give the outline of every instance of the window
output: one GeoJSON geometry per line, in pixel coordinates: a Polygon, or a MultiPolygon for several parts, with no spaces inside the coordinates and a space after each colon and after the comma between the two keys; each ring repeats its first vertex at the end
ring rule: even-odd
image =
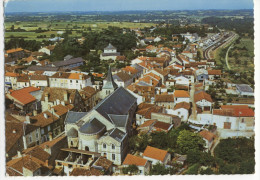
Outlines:
{"type": "Polygon", "coordinates": [[[180,115],[180,112],[178,112],[178,115],[180,115]]]}
{"type": "Polygon", "coordinates": [[[48,131],[50,131],[51,130],[50,125],[47,127],[48,131]]]}
{"type": "Polygon", "coordinates": [[[78,83],[78,80],[76,80],[76,83],[78,83]]]}
{"type": "Polygon", "coordinates": [[[142,171],[142,170],[139,171],[141,175],[142,171]]]}
{"type": "Polygon", "coordinates": [[[112,160],[115,160],[115,154],[112,154],[112,160]]]}
{"type": "Polygon", "coordinates": [[[115,146],[116,145],[112,144],[112,149],[115,149],[115,146]]]}
{"type": "Polygon", "coordinates": [[[72,83],[72,80],[70,80],[70,83],[72,83]]]}
{"type": "Polygon", "coordinates": [[[29,135],[29,143],[33,142],[32,141],[32,137],[33,136],[29,135]]]}
{"type": "Polygon", "coordinates": [[[36,132],[36,133],[36,137],[38,140],[39,136],[38,132],[36,132]]]}
{"type": "Polygon", "coordinates": [[[41,134],[44,134],[44,129],[41,129],[41,134]]]}
{"type": "Polygon", "coordinates": [[[241,122],[244,123],[244,119],[243,117],[241,122]]]}
{"type": "Polygon", "coordinates": [[[103,147],[104,148],[106,148],[106,144],[104,142],[103,147]]]}

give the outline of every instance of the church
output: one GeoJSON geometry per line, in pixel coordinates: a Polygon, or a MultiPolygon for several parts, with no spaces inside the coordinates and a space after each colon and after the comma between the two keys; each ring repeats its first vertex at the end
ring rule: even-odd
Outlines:
{"type": "Polygon", "coordinates": [[[135,113],[137,106],[137,99],[130,93],[122,87],[118,87],[114,81],[111,72],[110,67],[109,69],[106,82],[101,92],[103,100],[96,105],[91,111],[87,112],[69,112],[65,120],[65,132],[67,136],[69,148],[75,148],[82,150],[100,153],[103,156],[107,157],[107,159],[112,161],[115,165],[120,165],[124,159],[128,151],[128,138],[133,135],[133,131],[132,126],[134,122],[135,117],[135,113]]]}
{"type": "Polygon", "coordinates": [[[104,52],[100,55],[100,59],[103,60],[110,60],[110,59],[115,61],[116,57],[121,55],[119,54],[121,53],[117,52],[117,48],[115,48],[110,42],[108,46],[104,48],[104,52]]]}

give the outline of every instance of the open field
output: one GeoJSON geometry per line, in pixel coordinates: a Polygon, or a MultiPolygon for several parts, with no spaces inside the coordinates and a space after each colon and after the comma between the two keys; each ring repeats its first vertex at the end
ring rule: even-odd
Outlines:
{"type": "Polygon", "coordinates": [[[13,24],[14,25],[14,29],[18,29],[18,28],[26,30],[28,32],[5,32],[5,40],[8,40],[11,36],[16,37],[23,37],[27,39],[28,40],[35,40],[40,41],[44,39],[46,40],[49,39],[51,34],[55,34],[56,37],[58,31],[72,30],[72,36],[75,37],[81,37],[81,33],[76,31],[82,31],[86,32],[87,31],[91,28],[91,30],[97,31],[108,28],[109,26],[113,26],[123,28],[141,28],[154,26],[157,24],[151,23],[143,23],[121,22],[55,22],[51,21],[53,22],[9,22],[5,23],[5,29],[9,31],[13,24]],[[30,32],[38,29],[39,27],[40,29],[45,30],[49,29],[49,31],[40,33],[30,32]],[[37,36],[41,36],[42,35],[46,35],[46,38],[37,38],[37,36]]]}

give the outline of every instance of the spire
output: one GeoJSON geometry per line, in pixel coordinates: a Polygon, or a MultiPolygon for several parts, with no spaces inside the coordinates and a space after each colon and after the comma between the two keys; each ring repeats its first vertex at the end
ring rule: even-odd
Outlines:
{"type": "Polygon", "coordinates": [[[106,80],[107,82],[104,84],[103,89],[114,89],[118,88],[118,85],[114,82],[111,71],[111,67],[109,66],[108,72],[106,80]]]}

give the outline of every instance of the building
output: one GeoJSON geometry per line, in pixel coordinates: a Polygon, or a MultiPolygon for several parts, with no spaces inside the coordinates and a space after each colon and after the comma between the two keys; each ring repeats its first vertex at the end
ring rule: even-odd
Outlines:
{"type": "Polygon", "coordinates": [[[51,55],[55,47],[55,45],[51,45],[44,47],[40,49],[39,48],[39,52],[42,52],[48,55],[51,55]]]}
{"type": "Polygon", "coordinates": [[[189,117],[190,109],[190,103],[184,102],[179,102],[181,103],[177,103],[174,108],[174,113],[172,113],[180,117],[182,121],[187,121],[189,117]]]}
{"type": "Polygon", "coordinates": [[[211,111],[213,104],[214,103],[210,95],[208,94],[203,90],[198,90],[200,91],[196,91],[194,95],[194,100],[197,106],[197,108],[199,108],[203,111],[211,111]]]}
{"type": "Polygon", "coordinates": [[[48,87],[48,77],[44,75],[33,75],[31,76],[30,77],[30,85],[34,87],[41,88],[39,89],[44,90],[45,87],[48,87]]]}
{"type": "Polygon", "coordinates": [[[100,55],[100,59],[103,60],[110,60],[110,59],[115,61],[118,55],[119,57],[120,55],[119,51],[118,53],[117,50],[110,42],[108,46],[104,48],[104,52],[100,55]]]}
{"type": "Polygon", "coordinates": [[[165,165],[169,163],[171,160],[171,156],[167,151],[156,148],[149,146],[147,146],[143,154],[143,158],[148,160],[152,162],[152,165],[156,165],[158,163],[165,165]]]}
{"type": "Polygon", "coordinates": [[[208,153],[211,149],[215,138],[215,135],[211,132],[207,130],[203,130],[198,134],[200,134],[205,142],[205,146],[204,146],[207,152],[208,150],[208,153]]]}
{"type": "Polygon", "coordinates": [[[89,76],[82,73],[72,73],[58,72],[56,73],[50,77],[49,78],[49,83],[50,87],[54,87],[70,89],[75,89],[79,90],[92,85],[91,79],[89,76]]]}
{"type": "Polygon", "coordinates": [[[84,62],[83,58],[80,57],[76,58],[70,58],[66,56],[67,57],[63,59],[65,60],[63,61],[54,62],[53,65],[56,67],[67,69],[77,68],[78,67],[84,64],[85,60],[84,62]]]}
{"type": "Polygon", "coordinates": [[[249,85],[245,84],[236,84],[236,89],[239,94],[241,97],[246,96],[254,96],[254,92],[253,90],[249,85]]]}
{"type": "Polygon", "coordinates": [[[199,82],[203,82],[204,80],[208,80],[209,79],[208,72],[207,70],[203,69],[199,69],[195,71],[195,76],[197,81],[199,82]]]}
{"type": "Polygon", "coordinates": [[[188,91],[182,90],[175,90],[174,93],[174,101],[175,105],[178,103],[182,102],[186,102],[189,103],[190,101],[190,96],[188,91]]]}
{"type": "Polygon", "coordinates": [[[41,91],[39,88],[31,87],[27,87],[22,89],[16,90],[6,94],[6,97],[11,100],[18,109],[22,110],[22,112],[26,113],[30,113],[34,111],[37,111],[41,109],[40,96],[41,98],[41,91]]]}
{"type": "Polygon", "coordinates": [[[79,90],[73,89],[56,88],[50,87],[46,87],[43,92],[40,99],[42,108],[42,111],[50,110],[52,107],[60,104],[64,106],[72,106],[74,109],[74,111],[85,111],[86,109],[84,101],[78,91],[79,90]]]}
{"type": "Polygon", "coordinates": [[[123,163],[123,167],[128,167],[130,165],[135,165],[137,166],[139,171],[138,172],[137,174],[140,175],[148,175],[150,171],[151,165],[151,164],[148,160],[141,157],[136,156],[129,154],[128,153],[123,163]]]}
{"type": "Polygon", "coordinates": [[[80,94],[82,98],[85,103],[86,107],[86,110],[89,111],[95,106],[97,105],[97,104],[100,100],[100,91],[92,87],[88,86],[79,91],[80,94]]]}
{"type": "MultiPolygon", "coordinates": [[[[127,73],[122,71],[120,72],[119,72],[113,75],[114,82],[120,87],[120,86],[125,88],[127,87],[133,83],[133,77],[127,73]]],[[[105,80],[104,82],[106,82],[105,80]]]]}
{"type": "Polygon", "coordinates": [[[165,93],[167,94],[159,94],[155,95],[155,103],[157,106],[161,106],[166,108],[167,109],[172,109],[174,106],[174,98],[173,94],[169,94],[165,93]]]}
{"type": "Polygon", "coordinates": [[[115,164],[120,165],[125,157],[127,153],[128,149],[128,137],[133,134],[132,126],[134,122],[134,117],[137,105],[135,97],[122,87],[119,87],[113,92],[100,102],[88,113],[82,117],[82,114],[71,116],[67,116],[65,123],[69,146],[76,148],[80,150],[89,151],[99,153],[104,156],[115,164]]]}

